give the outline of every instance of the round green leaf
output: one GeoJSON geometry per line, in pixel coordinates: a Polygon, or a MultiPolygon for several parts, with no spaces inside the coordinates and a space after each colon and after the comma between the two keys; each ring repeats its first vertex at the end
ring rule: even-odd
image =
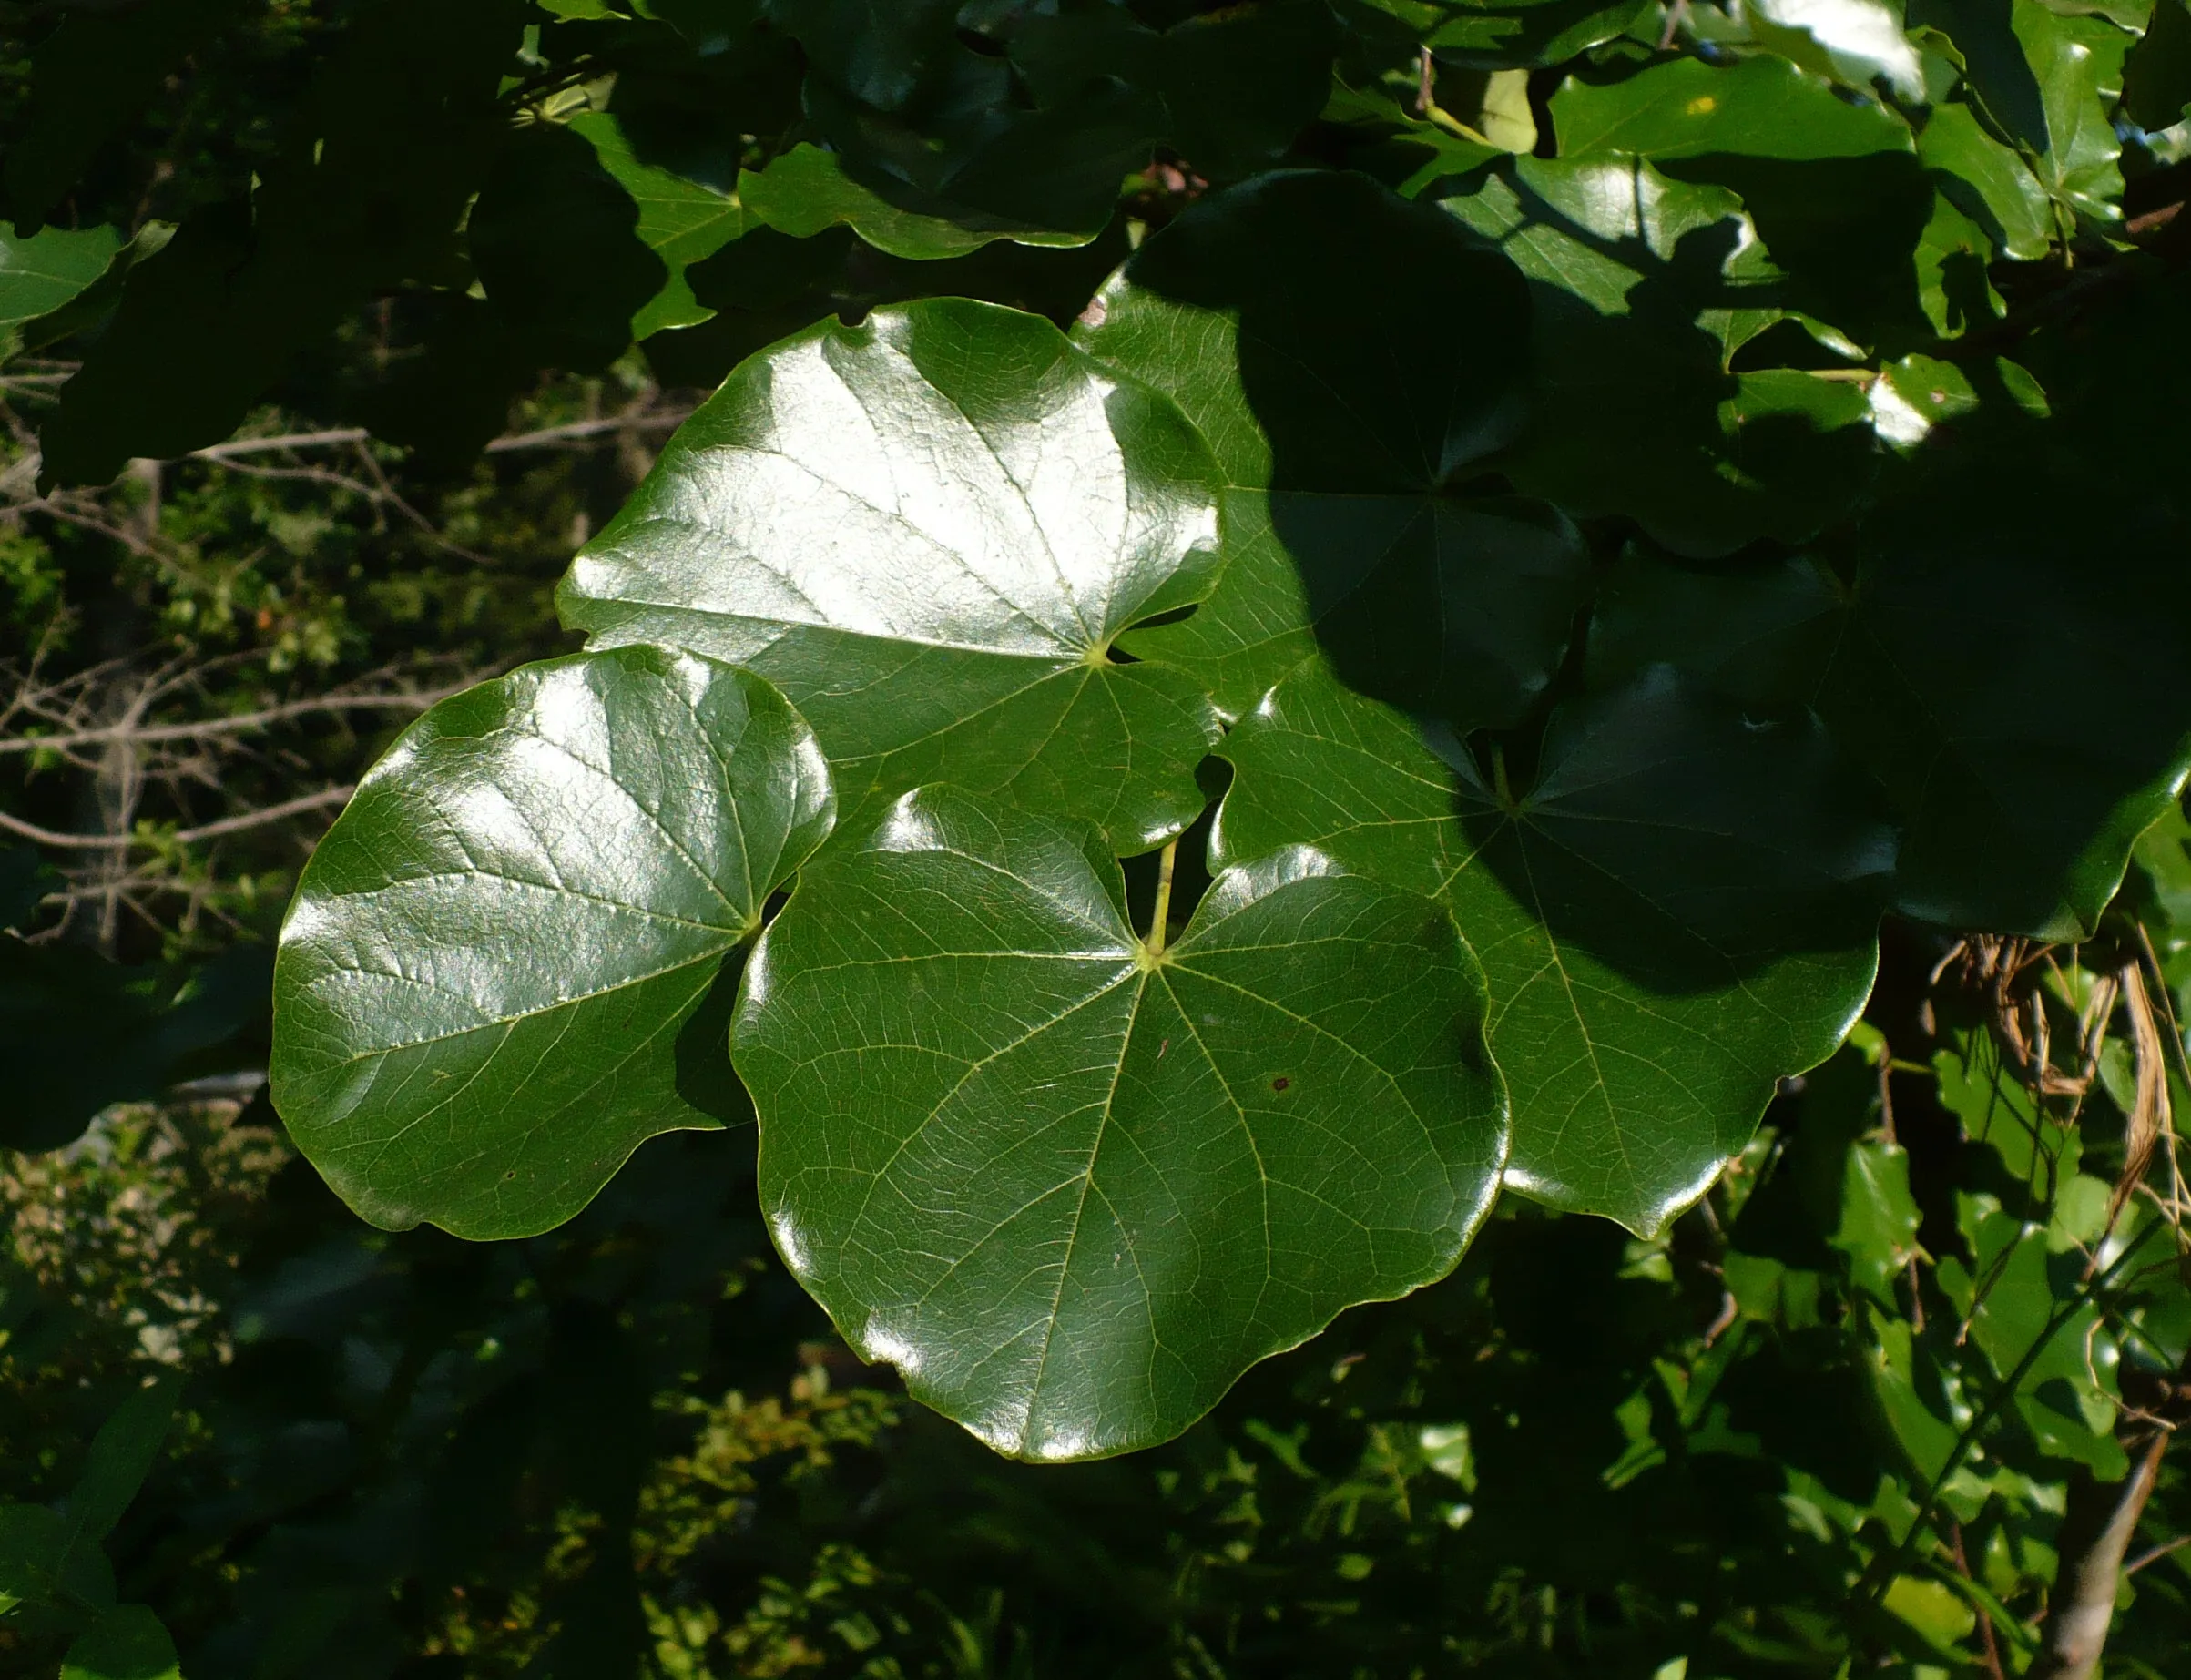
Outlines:
{"type": "Polygon", "coordinates": [[[272,1096],[298,1145],[343,1198],[377,1225],[402,1229],[425,1219],[471,1239],[535,1234],[575,1215],[647,1136],[740,1118],[741,1099],[724,1063],[725,958],[758,929],[765,899],[829,833],[833,809],[826,767],[801,718],[759,678],[683,652],[637,647],[539,663],[441,703],[412,727],[368,776],[307,867],[283,931],[276,969],[272,1096]]]}
{"type": "Polygon", "coordinates": [[[1310,667],[1279,685],[1224,744],[1238,774],[1219,815],[1212,855],[1226,863],[1303,842],[1376,878],[1442,898],[1483,967],[1492,999],[1490,1042],[1512,1092],[1514,1135],[1507,1182],[1555,1207],[1604,1214],[1650,1234],[1695,1199],[1751,1134],[1778,1080],[1830,1054],[1868,997],[1875,967],[1876,883],[1891,863],[1891,843],[1809,719],[1766,722],[1687,692],[1664,669],[1554,715],[1534,789],[1517,799],[1484,781],[1468,754],[1448,737],[1436,752],[1401,716],[1342,689],[1310,667]]]}
{"type": "Polygon", "coordinates": [[[1078,1459],[1146,1446],[1185,1430],[1249,1364],[1311,1336],[1348,1304],[1398,1296],[1449,1271],[1490,1204],[1504,1151],[1503,1094],[1483,1047],[1480,978],[1439,908],[1296,850],[1221,875],[1175,945],[1155,953],[1127,926],[1122,875],[1096,838],[951,789],[908,794],[865,842],[820,865],[756,951],[734,1030],[735,1058],[761,1115],[760,1192],[780,1250],[859,1351],[899,1365],[912,1392],[1002,1451],[1034,1459],[1078,1459]]]}
{"type": "Polygon", "coordinates": [[[1513,429],[1529,355],[1527,296],[1520,275],[1440,212],[1404,201],[1364,178],[1329,173],[1271,175],[1204,202],[1145,245],[1104,290],[1079,333],[1092,353],[1172,394],[1209,441],[1230,482],[1225,503],[1226,572],[1212,600],[1185,620],[1134,634],[1128,650],[1176,663],[1205,680],[1228,715],[1238,715],[1308,654],[1320,651],[1349,683],[1393,704],[1478,725],[1517,721],[1556,670],[1584,586],[1587,557],[1571,524],[1554,509],[1503,496],[1455,496],[1449,488],[1513,429]]]}
{"type": "Polygon", "coordinates": [[[576,562],[558,596],[566,619],[602,644],[668,641],[750,667],[780,687],[809,718],[833,767],[846,825],[922,781],[943,779],[1102,826],[1120,854],[1147,848],[1187,826],[1205,804],[1193,772],[1218,732],[1207,695],[1187,675],[1158,663],[1117,664],[1108,650],[1136,620],[1190,605],[1208,591],[1216,567],[1216,472],[1196,432],[1164,398],[1099,366],[1041,318],[963,300],[942,300],[877,311],[858,328],[826,322],[751,358],[679,432],[632,500],[576,562]]]}

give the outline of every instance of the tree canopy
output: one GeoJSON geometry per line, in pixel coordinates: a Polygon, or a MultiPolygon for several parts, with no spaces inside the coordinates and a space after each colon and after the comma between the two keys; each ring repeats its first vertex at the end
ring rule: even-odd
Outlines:
{"type": "MultiPolygon", "coordinates": [[[[103,1355],[117,1394],[138,1365],[178,1366],[0,1506],[1,1636],[99,1677],[169,1669],[313,1673],[248,1603],[371,1553],[342,1602],[384,1652],[462,1673],[1051,1672],[1074,1612],[979,1544],[928,1567],[865,1514],[782,1520],[807,1583],[741,1633],[694,1573],[736,1503],[858,1481],[840,1459],[880,1451],[884,1507],[980,1451],[909,1419],[892,1384],[1013,1458],[1127,1460],[1115,1534],[1164,1531],[1178,1567],[1155,1626],[1106,1632],[1080,1672],[1420,1674],[1456,1661],[1557,1674],[1610,1653],[1659,1679],[1852,1669],[2088,1675],[2126,1582],[2118,1661],[2139,1665],[2181,1626],[2166,1441],[2191,1390],[2174,1106],[2191,1088],[2180,1026],[2191,673],[2186,437],[2191,26],[2179,0],[1762,4],[824,0],[147,0],[11,16],[0,290],[16,444],[1,483],[15,697],[0,826],[34,847],[1,882],[0,1018],[29,1072],[0,1140],[87,1164],[114,1128],[225,1110],[298,1150],[311,1241],[245,1228],[183,1348],[103,1355]],[[326,1560],[260,1553],[206,1483],[143,1529],[143,1604],[93,1563],[178,1414],[208,1446],[328,1425],[357,1443],[326,1560]],[[805,1325],[790,1408],[758,1414],[720,1344],[768,1278],[756,1324],[805,1325]],[[265,1339],[374,1368],[296,1404],[210,1367],[265,1339]],[[1261,1568],[1325,1571],[1296,1604],[1254,1607],[1261,1568]],[[833,1394],[831,1348],[896,1372],[833,1394]],[[816,1644],[790,1604],[859,1604],[816,1644]],[[464,1607],[496,1569],[500,1631],[464,1607]],[[158,1595],[215,1556],[229,1584],[158,1595]]],[[[983,1469],[969,1527],[1043,1551],[1072,1471],[983,1469]]],[[[16,1245],[48,1297],[85,1241],[64,1230],[16,1245]]],[[[289,1512],[262,1468],[198,1473],[289,1512]]]]}

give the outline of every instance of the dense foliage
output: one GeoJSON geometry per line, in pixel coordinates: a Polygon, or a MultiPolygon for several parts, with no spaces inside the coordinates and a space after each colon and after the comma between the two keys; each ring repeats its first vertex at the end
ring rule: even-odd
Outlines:
{"type": "Polygon", "coordinates": [[[2179,259],[2191,33],[2181,2],[1952,4],[999,3],[148,0],[37,20],[9,77],[0,300],[20,422],[5,511],[15,666],[5,827],[66,867],[9,866],[0,1017],[30,1072],[0,1131],[25,1158],[5,1348],[26,1441],[0,1522],[5,1650],[90,1676],[209,1673],[1252,1673],[2069,1674],[2163,1672],[2186,1636],[2169,1436],[2191,1395],[2175,1104],[2191,1092],[2176,1002],[2191,933],[2191,601],[2180,469],[2191,321],[2179,259]],[[270,1045],[263,949],[315,819],[347,799],[281,922],[270,1045]],[[866,1376],[846,1349],[1005,1453],[1107,1466],[1010,1467],[866,1376]],[[586,647],[553,657],[538,584],[574,548],[555,604],[586,647]]]}

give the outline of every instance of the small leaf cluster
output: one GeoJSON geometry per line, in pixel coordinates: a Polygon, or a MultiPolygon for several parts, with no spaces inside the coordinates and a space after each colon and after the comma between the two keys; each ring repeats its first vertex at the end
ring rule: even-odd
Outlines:
{"type": "Polygon", "coordinates": [[[117,1604],[113,1571],[101,1546],[137,1493],[173,1420],[177,1399],[171,1384],[141,1389],[114,1411],[89,1445],[83,1473],[59,1512],[46,1505],[0,1502],[0,1614],[9,1617],[12,1632],[33,1640],[56,1624],[71,1634],[61,1669],[63,1680],[180,1680],[175,1644],[157,1614],[141,1604],[117,1604]]]}

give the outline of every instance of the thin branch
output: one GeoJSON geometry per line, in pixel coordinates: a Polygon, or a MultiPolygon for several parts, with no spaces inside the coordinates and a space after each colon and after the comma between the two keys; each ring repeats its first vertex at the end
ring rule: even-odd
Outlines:
{"type": "MultiPolygon", "coordinates": [[[[253,829],[347,801],[355,790],[354,783],[326,789],[305,796],[181,830],[165,838],[178,844],[189,844],[253,829]]],[[[66,834],[50,830],[0,811],[0,830],[37,844],[62,849],[114,850],[148,844],[158,836],[66,834]]]]}
{"type": "MultiPolygon", "coordinates": [[[[632,413],[568,423],[533,432],[494,438],[484,446],[486,453],[500,453],[551,446],[629,430],[673,429],[688,418],[690,410],[632,413]]],[[[365,428],[352,427],[237,439],[189,452],[187,458],[223,463],[251,455],[285,451],[349,446],[371,443],[372,434],[365,428]]]]}
{"type": "Polygon", "coordinates": [[[2026,1672],[2030,1680],[2094,1680],[2114,1614],[2125,1554],[2155,1484],[2170,1435],[2156,1431],[2127,1477],[2116,1484],[2099,1483],[2084,1470],[2072,1479],[2068,1506],[2059,1537],[2060,1563],[2041,1634],[2041,1651],[2026,1672]]]}
{"type": "Polygon", "coordinates": [[[322,789],[318,792],[180,831],[171,838],[178,843],[193,843],[248,830],[348,801],[356,789],[353,783],[322,789]]]}
{"type": "Polygon", "coordinates": [[[354,427],[254,438],[237,439],[189,452],[186,458],[221,461],[254,454],[290,450],[344,445],[366,442],[372,434],[364,428],[354,427]]]}
{"type": "Polygon", "coordinates": [[[2185,1534],[2154,1546],[2125,1564],[2121,1573],[2126,1577],[2135,1573],[2184,1546],[2191,1542],[2191,1534],[2185,1534]]]}
{"type": "Polygon", "coordinates": [[[358,709],[425,709],[466,687],[462,684],[433,690],[319,697],[243,714],[189,723],[133,727],[121,724],[64,735],[27,736],[0,740],[0,755],[41,751],[66,751],[123,739],[138,744],[202,740],[253,731],[308,715],[358,709]]]}
{"type": "Polygon", "coordinates": [[[630,430],[674,429],[688,418],[693,411],[687,410],[620,416],[579,422],[516,435],[497,438],[485,445],[485,453],[492,454],[537,448],[630,430]]]}
{"type": "Polygon", "coordinates": [[[57,848],[87,850],[109,850],[136,843],[130,837],[97,836],[62,833],[47,830],[0,811],[0,830],[39,845],[57,848]]]}

